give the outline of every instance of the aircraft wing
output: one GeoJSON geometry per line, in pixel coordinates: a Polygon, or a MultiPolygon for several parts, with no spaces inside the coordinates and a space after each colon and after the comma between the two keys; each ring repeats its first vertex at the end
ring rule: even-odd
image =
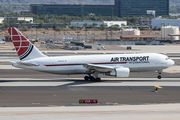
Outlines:
{"type": "Polygon", "coordinates": [[[114,70],[114,67],[101,65],[89,64],[82,64],[87,70],[87,71],[91,72],[96,71],[103,73],[108,72],[110,72],[114,70]]]}
{"type": "Polygon", "coordinates": [[[31,66],[39,66],[39,64],[34,63],[30,63],[21,61],[7,60],[12,63],[16,63],[20,65],[31,66]]]}

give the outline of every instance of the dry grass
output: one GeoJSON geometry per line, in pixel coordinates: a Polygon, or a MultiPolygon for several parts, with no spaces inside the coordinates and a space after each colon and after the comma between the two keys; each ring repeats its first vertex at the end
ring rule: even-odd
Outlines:
{"type": "MultiPolygon", "coordinates": [[[[37,29],[37,34],[40,35],[53,35],[55,32],[55,34],[64,35],[77,35],[77,31],[76,30],[62,31],[55,31],[52,29],[37,29]]],[[[141,30],[141,34],[144,35],[142,34],[146,35],[150,34],[152,35],[161,34],[161,32],[157,30],[156,31],[152,30],[141,30]]],[[[87,31],[82,30],[78,30],[78,35],[94,35],[94,30],[90,30],[86,32],[87,31]]],[[[25,35],[36,35],[36,29],[31,29],[33,30],[23,31],[21,32],[25,35]]],[[[113,35],[121,35],[122,33],[122,31],[120,30],[116,30],[118,31],[108,31],[108,33],[110,36],[112,32],[113,35]]],[[[105,30],[103,31],[95,31],[95,34],[98,35],[106,35],[106,31],[105,30]]],[[[8,35],[8,32],[6,31],[2,31],[1,33],[0,31],[0,35],[4,35],[2,36],[8,35]]]]}

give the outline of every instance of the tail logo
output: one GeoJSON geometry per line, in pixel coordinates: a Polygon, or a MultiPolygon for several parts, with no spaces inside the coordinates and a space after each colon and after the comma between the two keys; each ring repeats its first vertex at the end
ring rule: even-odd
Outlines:
{"type": "Polygon", "coordinates": [[[25,58],[30,54],[33,49],[33,46],[22,33],[15,28],[8,28],[8,31],[11,37],[13,43],[15,47],[17,53],[20,59],[21,60],[25,58]]]}

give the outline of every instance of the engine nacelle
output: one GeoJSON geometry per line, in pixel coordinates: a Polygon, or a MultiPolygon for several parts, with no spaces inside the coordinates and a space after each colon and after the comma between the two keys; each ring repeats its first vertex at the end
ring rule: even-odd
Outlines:
{"type": "Polygon", "coordinates": [[[128,68],[115,68],[117,69],[113,69],[115,70],[109,73],[106,73],[106,75],[114,76],[117,77],[121,78],[122,77],[129,77],[130,71],[130,69],[128,68]]]}

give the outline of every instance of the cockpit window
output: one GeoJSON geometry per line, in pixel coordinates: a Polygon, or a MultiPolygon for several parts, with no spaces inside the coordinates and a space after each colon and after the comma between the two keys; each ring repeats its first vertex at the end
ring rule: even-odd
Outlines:
{"type": "Polygon", "coordinates": [[[165,60],[170,60],[169,56],[168,58],[165,58],[165,60]]]}

